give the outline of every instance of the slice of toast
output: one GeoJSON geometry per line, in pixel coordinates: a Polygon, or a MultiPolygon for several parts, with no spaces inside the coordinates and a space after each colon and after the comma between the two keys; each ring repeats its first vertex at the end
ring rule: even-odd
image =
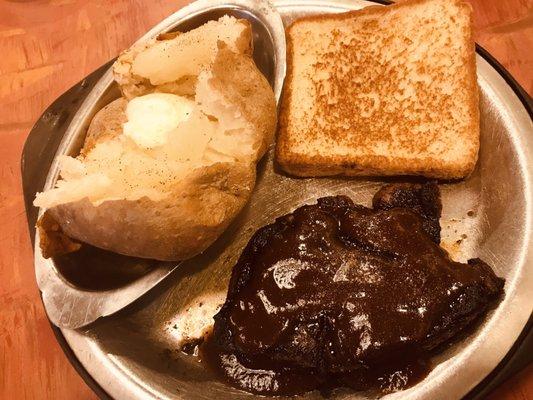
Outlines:
{"type": "Polygon", "coordinates": [[[475,59],[475,47],[472,36],[472,11],[469,5],[458,0],[413,0],[386,7],[374,6],[347,13],[306,17],[295,22],[287,29],[288,53],[288,70],[283,97],[276,154],[277,163],[288,173],[299,176],[356,175],[421,175],[432,178],[455,179],[466,177],[475,167],[479,145],[479,106],[475,59]]]}

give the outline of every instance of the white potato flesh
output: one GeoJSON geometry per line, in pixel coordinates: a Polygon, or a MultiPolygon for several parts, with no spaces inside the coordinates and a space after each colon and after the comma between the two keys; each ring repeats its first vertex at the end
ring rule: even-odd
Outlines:
{"type": "Polygon", "coordinates": [[[46,208],[87,198],[96,205],[108,200],[135,200],[146,196],[156,201],[166,197],[190,173],[196,169],[220,162],[232,162],[251,157],[254,143],[252,127],[240,114],[224,104],[222,96],[210,87],[207,78],[199,82],[200,92],[206,94],[205,99],[202,94],[194,101],[172,94],[154,93],[132,99],[126,107],[127,120],[123,125],[122,133],[112,138],[99,142],[82,157],[76,158],[61,156],[61,178],[54,189],[37,195],[34,205],[46,208]]]}
{"type": "Polygon", "coordinates": [[[125,111],[126,120],[119,134],[96,141],[95,145],[76,158],[64,156],[60,160],[61,176],[54,189],[37,194],[34,205],[47,208],[88,198],[95,206],[105,201],[122,199],[132,201],[145,197],[158,201],[176,192],[176,185],[185,182],[187,177],[196,170],[220,162],[249,162],[255,157],[254,148],[258,146],[254,128],[241,113],[240,109],[209,84],[212,77],[210,70],[219,50],[218,43],[223,41],[231,51],[239,53],[245,50],[242,43],[243,33],[249,26],[232,17],[225,16],[216,21],[211,21],[199,28],[177,36],[173,39],[150,43],[131,59],[131,75],[147,79],[154,85],[175,81],[184,76],[195,75],[194,99],[161,91],[130,98],[125,111]]]}
{"type": "Polygon", "coordinates": [[[246,28],[244,24],[238,22],[234,17],[225,16],[216,21],[210,21],[198,28],[179,35],[174,39],[157,42],[140,52],[133,61],[131,72],[135,75],[149,80],[152,85],[159,85],[175,81],[184,76],[197,75],[214,61],[217,51],[217,41],[225,42],[233,52],[239,52],[236,46],[238,39],[246,28]]]}

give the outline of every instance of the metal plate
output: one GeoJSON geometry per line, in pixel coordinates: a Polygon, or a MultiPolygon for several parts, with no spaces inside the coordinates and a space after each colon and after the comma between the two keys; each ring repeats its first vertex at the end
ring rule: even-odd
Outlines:
{"type": "MultiPolygon", "coordinates": [[[[253,396],[235,390],[216,380],[195,358],[183,355],[177,350],[180,338],[197,334],[207,325],[219,304],[223,301],[232,265],[254,230],[304,203],[312,202],[319,196],[344,193],[363,204],[368,203],[373,193],[383,181],[359,179],[293,179],[273,170],[272,150],[258,168],[258,181],[251,201],[222,237],[203,255],[180,265],[160,284],[132,305],[112,316],[98,321],[83,330],[62,330],[64,337],[83,366],[100,386],[111,396],[118,399],[213,399],[245,399],[253,396]]],[[[456,258],[480,257],[490,264],[499,275],[506,278],[506,295],[499,307],[490,314],[476,331],[434,360],[437,365],[426,379],[411,389],[387,396],[388,399],[447,399],[460,398],[485,377],[507,353],[519,335],[532,311],[530,296],[533,285],[531,267],[533,260],[530,239],[532,221],[533,123],[524,106],[508,84],[488,62],[478,55],[477,60],[478,81],[481,93],[481,144],[480,157],[476,170],[466,181],[441,186],[443,194],[443,241],[456,258]]],[[[339,12],[369,4],[361,1],[280,1],[275,3],[285,23],[309,13],[339,12]]],[[[332,398],[364,398],[359,394],[341,388],[332,398]]],[[[101,105],[111,97],[89,99],[101,105]]],[[[321,397],[316,393],[309,393],[303,398],[314,399],[321,397]]]]}

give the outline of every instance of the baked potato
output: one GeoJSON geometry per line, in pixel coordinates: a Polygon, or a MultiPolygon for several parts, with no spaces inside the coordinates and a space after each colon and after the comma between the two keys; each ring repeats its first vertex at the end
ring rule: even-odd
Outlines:
{"type": "MultiPolygon", "coordinates": [[[[160,63],[158,71],[148,71],[146,78],[134,74],[124,66],[134,66],[137,58],[154,47],[144,45],[128,51],[117,60],[115,74],[124,96],[112,102],[97,113],[89,126],[84,145],[78,157],[61,156],[61,176],[54,188],[36,195],[35,205],[46,209],[47,215],[57,223],[64,234],[73,239],[125,255],[171,261],[187,259],[203,251],[222,233],[248,200],[254,187],[257,163],[273,140],[276,124],[276,107],[274,95],[268,83],[252,61],[250,48],[235,43],[251,43],[251,30],[247,22],[225,17],[218,29],[227,28],[230,21],[240,29],[237,39],[231,46],[211,31],[211,43],[215,40],[214,56],[205,57],[184,75],[182,69],[173,75],[163,69],[172,63],[160,63]],[[193,94],[175,82],[183,82],[183,78],[195,84],[193,94]],[[154,74],[168,77],[166,82],[152,78],[154,74]]],[[[152,45],[185,37],[187,33],[152,42],[152,45]]],[[[193,38],[202,38],[198,32],[193,31],[193,38]]],[[[157,62],[156,52],[150,56],[157,62]]]]}

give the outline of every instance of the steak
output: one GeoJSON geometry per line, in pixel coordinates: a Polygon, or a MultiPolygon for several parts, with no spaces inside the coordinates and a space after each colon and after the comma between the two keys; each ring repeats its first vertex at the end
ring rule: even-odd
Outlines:
{"type": "Polygon", "coordinates": [[[428,373],[431,352],[448,342],[486,313],[503,293],[504,280],[497,277],[489,266],[477,258],[465,264],[452,261],[446,251],[439,247],[441,202],[437,184],[388,184],[375,194],[372,208],[363,207],[344,196],[323,197],[316,204],[303,206],[260,229],[253,235],[233,269],[226,301],[216,316],[213,333],[203,351],[205,359],[233,385],[250,392],[269,395],[290,395],[317,389],[327,391],[338,386],[347,386],[360,390],[396,391],[414,384],[428,373]]]}
{"type": "Polygon", "coordinates": [[[439,221],[441,215],[442,207],[439,188],[435,182],[422,184],[415,184],[403,183],[386,185],[381,188],[375,195],[372,202],[374,210],[389,210],[395,208],[407,208],[419,214],[422,218],[422,225],[424,229],[434,242],[440,244],[440,233],[441,229],[439,221]]]}

